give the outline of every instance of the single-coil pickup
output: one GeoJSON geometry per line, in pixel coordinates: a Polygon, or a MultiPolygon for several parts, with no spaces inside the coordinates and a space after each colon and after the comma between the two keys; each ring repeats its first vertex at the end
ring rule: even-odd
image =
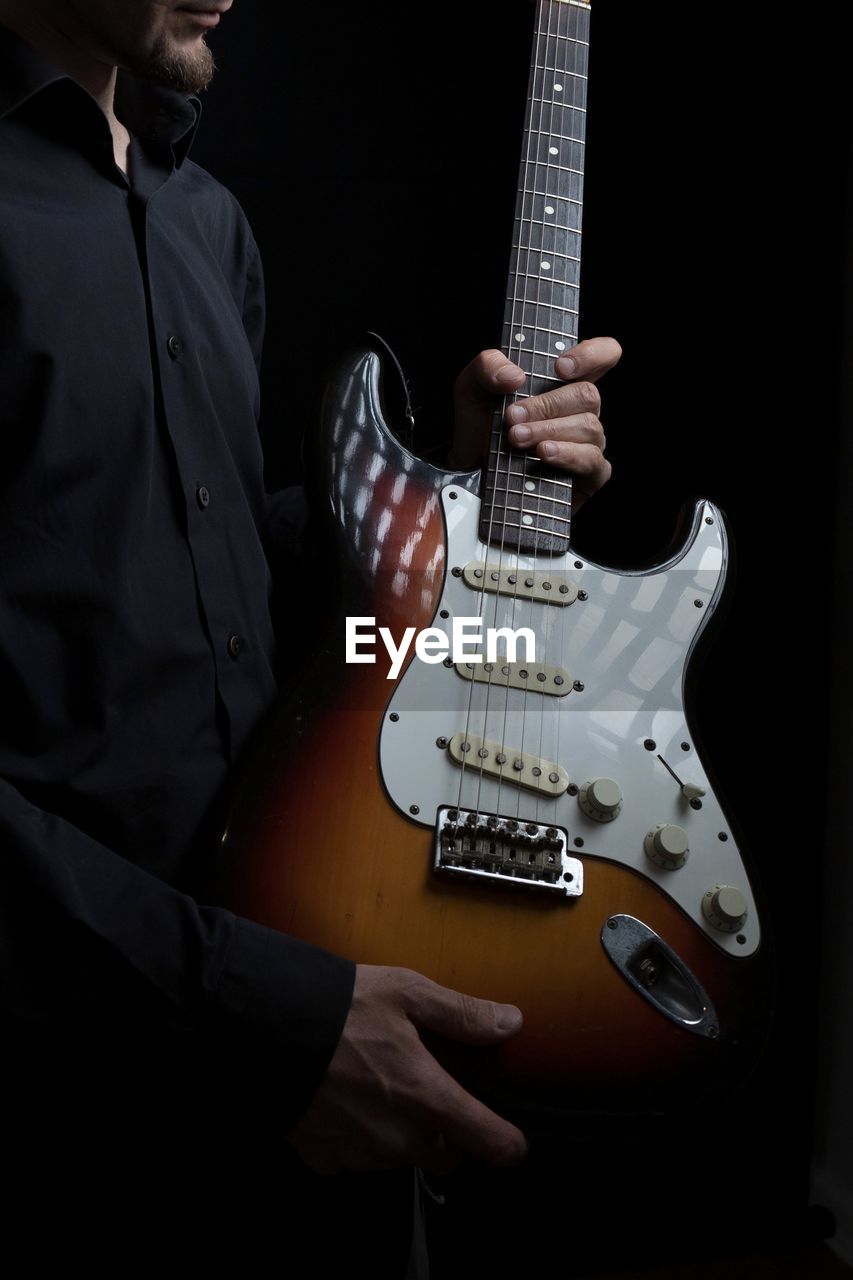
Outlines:
{"type": "Polygon", "coordinates": [[[463,678],[504,688],[528,689],[532,692],[550,696],[563,697],[573,690],[572,678],[564,669],[554,666],[525,663],[498,662],[461,662],[456,664],[456,671],[463,678]]]}
{"type": "Polygon", "coordinates": [[[463,579],[468,586],[477,591],[508,596],[523,600],[531,600],[553,605],[564,606],[572,604],[578,597],[579,587],[564,574],[547,570],[525,570],[516,565],[504,568],[497,565],[471,561],[463,570],[463,579]]]}
{"type": "Polygon", "coordinates": [[[556,763],[526,752],[519,751],[470,733],[458,733],[449,740],[448,751],[451,759],[460,766],[542,794],[557,796],[564,794],[571,781],[565,769],[556,763]]]}

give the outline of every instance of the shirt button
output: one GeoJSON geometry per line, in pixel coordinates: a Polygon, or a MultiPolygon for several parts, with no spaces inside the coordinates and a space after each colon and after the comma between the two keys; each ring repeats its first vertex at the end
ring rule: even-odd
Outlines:
{"type": "Polygon", "coordinates": [[[200,509],[204,510],[209,506],[211,499],[210,493],[206,486],[202,485],[196,489],[196,498],[200,509]]]}
{"type": "Polygon", "coordinates": [[[230,636],[227,643],[227,647],[229,655],[232,659],[237,659],[244,648],[244,641],[242,637],[235,633],[230,636]]]}
{"type": "Polygon", "coordinates": [[[173,334],[168,337],[167,343],[167,347],[170,357],[176,360],[183,353],[183,346],[180,340],[176,335],[173,334]]]}

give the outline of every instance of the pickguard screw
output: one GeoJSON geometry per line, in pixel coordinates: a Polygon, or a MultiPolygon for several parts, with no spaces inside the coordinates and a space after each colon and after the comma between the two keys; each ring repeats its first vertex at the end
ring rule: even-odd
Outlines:
{"type": "Polygon", "coordinates": [[[573,842],[576,848],[581,848],[584,846],[584,839],[581,837],[576,837],[573,842]]]}
{"type": "Polygon", "coordinates": [[[584,691],[585,686],[581,680],[575,680],[573,683],[573,688],[575,692],[580,692],[584,691]]]}
{"type": "Polygon", "coordinates": [[[447,619],[449,616],[449,611],[445,609],[440,611],[440,617],[443,619],[447,619]]]}
{"type": "Polygon", "coordinates": [[[581,569],[583,568],[583,564],[581,561],[577,560],[574,563],[574,567],[577,569],[581,569]]]}
{"type": "Polygon", "coordinates": [[[681,749],[684,751],[690,751],[690,742],[681,742],[681,749]]]}
{"type": "Polygon", "coordinates": [[[713,1024],[708,1027],[707,1033],[709,1038],[713,1038],[714,1039],[719,1038],[720,1033],[719,1026],[713,1024]]]}
{"type": "Polygon", "coordinates": [[[702,801],[698,797],[690,800],[690,806],[695,810],[700,810],[702,807],[702,801]]]}
{"type": "Polygon", "coordinates": [[[410,805],[409,812],[413,815],[417,815],[420,811],[420,807],[416,804],[410,805]]]}
{"type": "Polygon", "coordinates": [[[448,495],[450,499],[457,499],[458,495],[456,491],[450,491],[449,495],[448,495]]]}
{"type": "Polygon", "coordinates": [[[391,721],[395,723],[399,721],[399,713],[391,713],[389,717],[391,721]]]}
{"type": "Polygon", "coordinates": [[[436,745],[438,748],[443,750],[447,748],[449,741],[446,737],[441,736],[436,739],[436,745]]]}
{"type": "Polygon", "coordinates": [[[618,920],[613,917],[607,920],[607,926],[609,929],[614,930],[618,928],[619,924],[618,920]]]}
{"type": "Polygon", "coordinates": [[[744,934],[739,934],[736,938],[737,944],[744,945],[746,942],[746,938],[744,934]]]}
{"type": "Polygon", "coordinates": [[[458,566],[454,566],[451,571],[453,576],[458,578],[462,576],[462,568],[458,566]]]}
{"type": "Polygon", "coordinates": [[[578,594],[578,599],[585,602],[588,598],[588,593],[582,589],[578,594]]]}
{"type": "Polygon", "coordinates": [[[563,876],[564,882],[570,883],[573,881],[574,877],[573,873],[569,872],[565,872],[563,876]]]}
{"type": "Polygon", "coordinates": [[[578,786],[573,783],[569,785],[568,790],[569,795],[575,796],[578,794],[579,790],[578,786]]]}
{"type": "Polygon", "coordinates": [[[695,607],[700,608],[704,607],[703,606],[703,601],[699,599],[695,599],[694,602],[695,607]]]}
{"type": "Polygon", "coordinates": [[[713,525],[714,521],[712,517],[706,515],[705,519],[705,523],[709,525],[713,525]]]}
{"type": "Polygon", "coordinates": [[[656,745],[655,741],[647,738],[644,742],[644,746],[647,751],[653,751],[656,749],[656,745]]]}
{"type": "Polygon", "coordinates": [[[726,842],[728,839],[728,835],[724,832],[720,832],[718,835],[718,839],[723,842],[726,842]]]}
{"type": "Polygon", "coordinates": [[[452,658],[448,657],[443,660],[443,666],[449,668],[453,666],[453,662],[452,658]]]}

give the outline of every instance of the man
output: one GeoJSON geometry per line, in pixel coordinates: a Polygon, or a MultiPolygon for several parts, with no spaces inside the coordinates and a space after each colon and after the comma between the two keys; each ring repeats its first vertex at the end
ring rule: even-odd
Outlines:
{"type": "MultiPolygon", "coordinates": [[[[518,1029],[520,1011],[452,992],[406,971],[357,965],[195,900],[206,854],[222,817],[216,804],[229,770],[275,695],[275,649],[269,612],[271,529],[256,428],[264,293],[257,247],[237,202],[187,157],[200,109],[191,95],[209,84],[214,65],[204,39],[230,5],[150,0],[0,0],[0,406],[4,436],[3,502],[0,511],[0,651],[4,711],[0,733],[0,838],[2,842],[2,997],[9,1083],[18,1101],[10,1143],[17,1182],[18,1235],[39,1260],[112,1261],[126,1275],[141,1221],[169,1215],[190,1234],[179,1161],[195,1156],[184,1181],[198,1191],[199,1170],[227,1167],[234,1140],[261,1140],[277,1160],[287,1137],[311,1169],[449,1168],[466,1154],[497,1165],[524,1156],[524,1135],[462,1090],[423,1049],[419,1027],[488,1046],[518,1029]],[[80,1234],[47,1241],[31,1234],[63,1209],[63,1226],[80,1234]],[[79,1183],[81,1165],[98,1168],[96,1182],[79,1183]]],[[[616,342],[596,338],[557,362],[558,375],[574,382],[527,402],[509,437],[577,474],[581,497],[609,477],[594,381],[620,357],[616,342]]],[[[481,354],[460,376],[454,465],[474,465],[493,398],[523,387],[523,372],[493,350],[481,354]]],[[[198,1230],[220,1229],[232,1249],[242,1223],[214,1223],[209,1204],[198,1230]]],[[[283,1210],[284,1234],[295,1232],[298,1211],[283,1210]]]]}

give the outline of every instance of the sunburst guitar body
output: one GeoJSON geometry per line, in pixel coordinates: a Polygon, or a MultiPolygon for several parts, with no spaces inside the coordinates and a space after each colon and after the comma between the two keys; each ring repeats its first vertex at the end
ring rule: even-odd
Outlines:
{"type": "MultiPolygon", "coordinates": [[[[272,732],[233,808],[224,842],[231,906],[242,914],[363,963],[409,967],[452,989],[520,1006],[524,1028],[497,1052],[437,1050],[474,1091],[518,1113],[651,1115],[688,1108],[726,1091],[746,1075],[766,1038],[773,972],[763,911],[736,832],[715,791],[690,717],[693,658],[726,594],[728,543],[723,515],[711,501],[697,501],[682,523],[680,543],[662,564],[628,572],[597,565],[571,548],[571,478],[508,448],[498,412],[483,473],[456,475],[421,462],[397,442],[382,413],[382,356],[367,347],[349,356],[331,382],[309,451],[309,485],[327,548],[318,570],[321,595],[335,602],[336,621],[281,703],[272,732]],[[467,623],[467,652],[458,652],[462,619],[520,635],[515,653],[503,637],[491,656],[467,623]],[[432,629],[394,678],[380,628],[399,646],[406,636],[432,629]]],[[[551,385],[554,357],[575,341],[588,5],[540,0],[502,348],[529,373],[529,392],[551,385]]]]}

